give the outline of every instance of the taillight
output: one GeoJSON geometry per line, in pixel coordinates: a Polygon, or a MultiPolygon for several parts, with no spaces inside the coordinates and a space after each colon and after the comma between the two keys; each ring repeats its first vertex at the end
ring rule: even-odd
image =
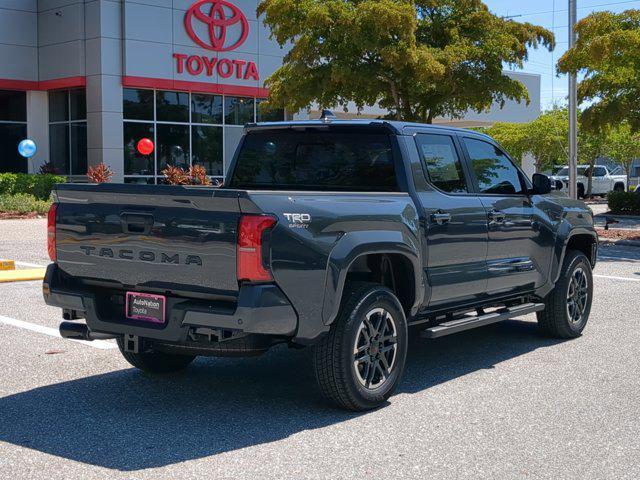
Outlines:
{"type": "Polygon", "coordinates": [[[243,215],[240,219],[237,246],[237,277],[239,281],[248,280],[246,281],[264,282],[273,280],[271,272],[263,263],[263,233],[274,226],[277,221],[273,216],[251,215],[243,215]]]}
{"type": "Polygon", "coordinates": [[[47,246],[48,254],[52,262],[56,262],[57,257],[56,248],[56,224],[57,204],[53,203],[50,208],[47,217],[47,246]]]}

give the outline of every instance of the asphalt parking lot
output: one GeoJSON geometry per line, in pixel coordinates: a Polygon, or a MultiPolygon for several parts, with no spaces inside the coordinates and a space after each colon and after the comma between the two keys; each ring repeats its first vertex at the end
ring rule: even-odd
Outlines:
{"type": "MultiPolygon", "coordinates": [[[[602,247],[595,277],[595,298],[591,319],[583,338],[562,342],[538,336],[533,315],[438,340],[412,340],[405,379],[398,392],[383,409],[361,415],[330,409],[319,400],[312,372],[309,352],[279,348],[257,359],[200,359],[183,373],[149,377],[129,367],[111,341],[94,344],[66,341],[54,336],[61,312],[43,304],[39,282],[0,283],[0,479],[134,478],[297,479],[403,478],[430,479],[524,478],[633,479],[640,478],[640,248],[602,247]]],[[[44,220],[27,221],[0,221],[0,258],[11,258],[27,265],[47,265],[44,220]]]]}

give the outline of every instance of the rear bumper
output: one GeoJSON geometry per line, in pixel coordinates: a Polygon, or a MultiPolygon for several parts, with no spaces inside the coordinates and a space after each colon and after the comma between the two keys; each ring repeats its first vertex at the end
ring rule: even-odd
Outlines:
{"type": "Polygon", "coordinates": [[[242,286],[236,303],[220,302],[174,298],[167,298],[167,322],[161,326],[150,325],[126,319],[123,307],[120,314],[104,314],[99,307],[100,302],[94,292],[69,287],[61,283],[57,265],[51,263],[48,267],[43,283],[43,294],[46,304],[74,312],[74,318],[85,317],[89,331],[101,333],[134,335],[145,338],[180,344],[187,341],[189,330],[198,328],[228,330],[251,334],[260,334],[278,337],[293,337],[297,330],[298,316],[283,292],[275,285],[271,284],[242,286]]]}

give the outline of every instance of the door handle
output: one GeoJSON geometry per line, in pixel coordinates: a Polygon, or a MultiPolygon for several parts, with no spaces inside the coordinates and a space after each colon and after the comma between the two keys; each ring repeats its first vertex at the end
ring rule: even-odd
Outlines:
{"type": "Polygon", "coordinates": [[[488,218],[491,222],[500,223],[504,222],[506,218],[506,214],[504,212],[497,210],[494,209],[488,212],[488,218]]]}
{"type": "Polygon", "coordinates": [[[451,214],[445,212],[439,211],[432,214],[431,215],[431,221],[439,225],[443,225],[450,222],[451,220],[451,214]]]}

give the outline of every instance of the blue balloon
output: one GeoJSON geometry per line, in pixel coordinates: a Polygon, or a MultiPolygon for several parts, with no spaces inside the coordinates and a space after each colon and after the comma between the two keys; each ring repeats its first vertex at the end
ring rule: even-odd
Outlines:
{"type": "Polygon", "coordinates": [[[25,139],[19,143],[18,151],[21,156],[25,158],[30,158],[34,156],[37,151],[37,147],[35,142],[30,139],[25,139]]]}

